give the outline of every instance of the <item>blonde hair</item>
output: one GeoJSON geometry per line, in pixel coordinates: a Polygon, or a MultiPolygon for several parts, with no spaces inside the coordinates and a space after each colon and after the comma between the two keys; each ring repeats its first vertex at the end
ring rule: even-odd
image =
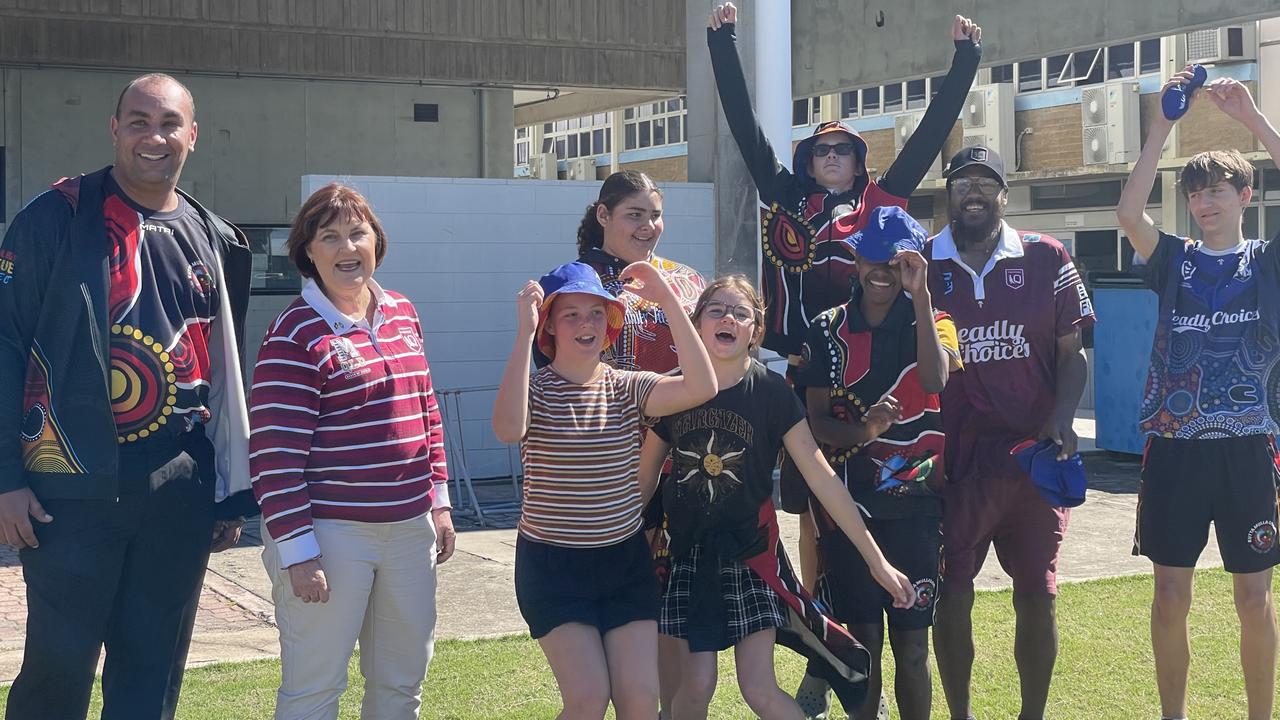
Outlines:
{"type": "Polygon", "coordinates": [[[763,338],[765,305],[762,297],[748,278],[740,273],[717,278],[707,285],[699,297],[691,314],[692,323],[697,327],[703,312],[715,293],[722,289],[733,290],[743,295],[755,312],[755,323],[750,344],[752,348],[757,347],[763,338]]]}

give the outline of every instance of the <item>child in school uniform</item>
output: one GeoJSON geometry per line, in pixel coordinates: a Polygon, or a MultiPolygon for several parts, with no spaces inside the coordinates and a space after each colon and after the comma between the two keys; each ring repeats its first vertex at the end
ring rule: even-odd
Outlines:
{"type": "Polygon", "coordinates": [[[660,632],[681,640],[681,682],[672,705],[672,719],[704,718],[715,688],[717,651],[733,646],[740,692],[755,715],[768,718],[804,718],[798,704],[778,687],[773,667],[773,645],[779,641],[815,660],[844,701],[859,702],[868,668],[868,655],[843,628],[829,620],[801,587],[781,546],[772,500],[772,473],[779,450],[785,445],[812,491],[829,509],[880,583],[902,608],[915,602],[910,582],[886,561],[863,523],[855,504],[823,457],[808,428],[804,409],[784,379],[750,356],[763,336],[764,306],[759,296],[745,276],[716,279],[701,295],[692,318],[711,359],[720,391],[714,398],[694,408],[660,419],[644,445],[640,477],[646,493],[653,492],[664,457],[673,455],[673,472],[663,487],[673,568],[662,601],[660,632]]]}
{"type": "Polygon", "coordinates": [[[658,711],[657,633],[658,600],[649,550],[641,529],[643,503],[638,477],[642,423],[692,407],[715,396],[716,382],[707,355],[677,297],[652,265],[639,261],[627,267],[619,278],[630,292],[661,307],[670,319],[671,333],[683,373],[679,377],[615,369],[601,362],[601,351],[612,344],[623,327],[624,305],[603,288],[597,272],[583,263],[569,263],[528,284],[517,295],[518,329],[494,407],[493,429],[501,442],[520,442],[524,472],[524,497],[517,544],[515,578],[518,605],[533,637],[539,641],[556,678],[564,706],[562,717],[602,719],[611,701],[620,720],[656,718],[658,711]],[[552,362],[529,376],[532,348],[534,343],[552,362]]]}

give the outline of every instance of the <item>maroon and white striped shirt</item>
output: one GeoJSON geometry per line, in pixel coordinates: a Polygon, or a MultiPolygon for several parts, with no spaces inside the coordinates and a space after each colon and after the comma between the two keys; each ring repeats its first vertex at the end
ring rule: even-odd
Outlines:
{"type": "Polygon", "coordinates": [[[420,516],[432,508],[449,506],[443,428],[423,348],[419,320],[411,303],[402,296],[383,290],[370,280],[377,307],[372,327],[366,320],[355,321],[339,312],[313,281],[278,318],[261,344],[250,399],[250,472],[266,530],[278,546],[284,567],[318,557],[321,552],[311,528],[313,517],[371,522],[395,522],[420,516]]]}

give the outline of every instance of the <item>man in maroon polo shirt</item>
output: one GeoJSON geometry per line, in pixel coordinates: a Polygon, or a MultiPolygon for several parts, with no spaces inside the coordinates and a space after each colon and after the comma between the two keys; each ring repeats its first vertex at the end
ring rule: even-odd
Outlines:
{"type": "Polygon", "coordinates": [[[1063,245],[1049,236],[1015,230],[1003,221],[1008,189],[1000,156],[986,147],[964,147],[949,163],[947,174],[950,225],[928,242],[929,286],[935,307],[950,314],[957,326],[963,371],[953,374],[941,397],[947,443],[942,587],[935,622],[935,646],[941,679],[952,718],[970,718],[970,681],[974,656],[971,620],[975,579],[993,543],[1002,568],[1012,577],[1016,618],[1015,657],[1021,683],[1021,720],[1042,719],[1058,648],[1055,609],[1057,557],[1070,514],[1066,508],[1048,506],[1009,452],[1023,440],[1051,438],[1060,446],[1060,459],[1075,453],[1077,440],[1071,423],[1088,374],[1080,333],[1094,322],[1092,306],[1078,272],[1063,245]]]}

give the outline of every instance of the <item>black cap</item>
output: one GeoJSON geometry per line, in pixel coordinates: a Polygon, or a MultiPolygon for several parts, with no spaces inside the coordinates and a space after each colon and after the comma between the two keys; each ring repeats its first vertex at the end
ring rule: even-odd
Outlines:
{"type": "Polygon", "coordinates": [[[944,177],[949,178],[963,168],[974,165],[981,165],[992,171],[1001,184],[1007,188],[1008,184],[1004,177],[1004,164],[999,154],[995,151],[983,146],[969,146],[961,149],[950,161],[944,173],[944,177]]]}

